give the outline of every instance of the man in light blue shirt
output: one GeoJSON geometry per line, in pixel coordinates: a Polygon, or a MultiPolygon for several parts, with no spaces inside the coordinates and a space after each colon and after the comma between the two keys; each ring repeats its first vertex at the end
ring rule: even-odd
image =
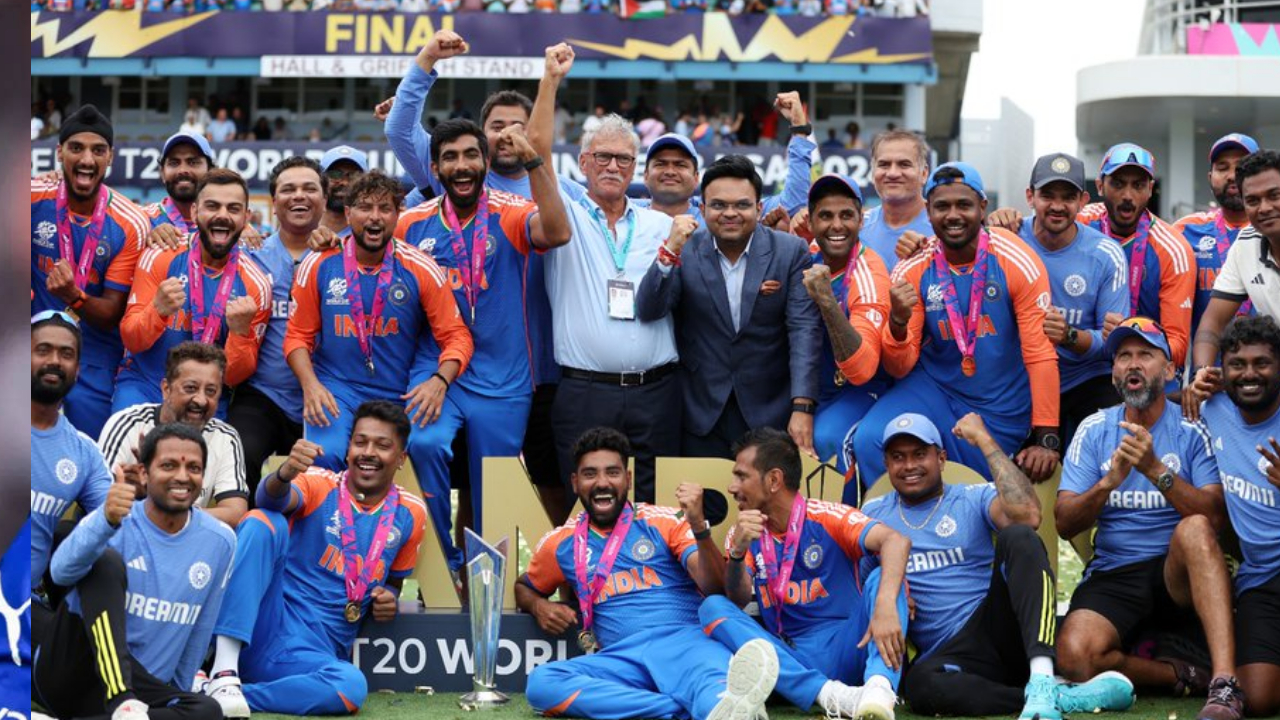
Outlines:
{"type": "Polygon", "coordinates": [[[881,204],[865,212],[863,225],[859,236],[866,245],[878,253],[891,273],[900,258],[895,249],[899,240],[905,233],[913,233],[919,241],[934,234],[926,210],[923,187],[929,173],[929,148],[920,136],[911,132],[894,130],[878,134],[872,143],[872,181],[881,204]]]}

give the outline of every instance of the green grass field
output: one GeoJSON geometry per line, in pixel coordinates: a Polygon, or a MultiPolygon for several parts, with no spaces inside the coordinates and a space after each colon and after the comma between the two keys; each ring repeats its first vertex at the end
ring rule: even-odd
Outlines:
{"type": "MultiPolygon", "coordinates": [[[[536,717],[521,695],[514,696],[509,704],[501,708],[475,711],[462,711],[457,704],[458,694],[439,694],[430,696],[415,694],[390,694],[378,693],[370,696],[360,714],[361,717],[380,720],[480,720],[487,718],[494,720],[529,720],[536,717]]],[[[1116,718],[1131,718],[1135,720],[1193,720],[1204,701],[1140,698],[1134,708],[1123,714],[1111,714],[1116,718]]],[[[777,720],[821,717],[821,713],[802,713],[784,704],[769,707],[770,717],[777,720]]],[[[927,716],[915,715],[900,708],[896,714],[897,720],[922,720],[927,716]]],[[[273,720],[293,717],[255,712],[253,720],[273,720]]]]}

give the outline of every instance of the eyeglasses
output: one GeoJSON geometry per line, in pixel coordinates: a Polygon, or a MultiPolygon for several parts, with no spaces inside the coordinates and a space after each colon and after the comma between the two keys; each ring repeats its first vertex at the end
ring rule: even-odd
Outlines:
{"type": "Polygon", "coordinates": [[[600,152],[589,153],[598,167],[604,168],[609,166],[612,162],[616,161],[619,167],[623,169],[629,168],[633,166],[636,160],[634,155],[619,154],[600,152]]]}
{"type": "Polygon", "coordinates": [[[757,206],[755,202],[743,200],[732,203],[728,203],[723,201],[716,200],[706,203],[705,207],[710,210],[716,213],[723,213],[730,209],[732,209],[738,213],[747,213],[757,206]]]}
{"type": "Polygon", "coordinates": [[[69,313],[59,310],[45,310],[31,316],[31,325],[33,325],[51,320],[60,320],[78,329],[80,324],[77,319],[69,313]]]}

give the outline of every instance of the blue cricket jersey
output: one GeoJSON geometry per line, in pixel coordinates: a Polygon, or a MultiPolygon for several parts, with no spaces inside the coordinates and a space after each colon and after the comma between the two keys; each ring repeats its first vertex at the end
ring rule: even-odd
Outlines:
{"type": "Polygon", "coordinates": [[[31,518],[33,526],[30,545],[30,561],[32,588],[39,583],[48,565],[52,538],[56,526],[72,503],[76,502],[88,513],[104,504],[112,477],[94,440],[75,429],[65,416],[59,415],[56,425],[48,430],[31,429],[31,518]]]}

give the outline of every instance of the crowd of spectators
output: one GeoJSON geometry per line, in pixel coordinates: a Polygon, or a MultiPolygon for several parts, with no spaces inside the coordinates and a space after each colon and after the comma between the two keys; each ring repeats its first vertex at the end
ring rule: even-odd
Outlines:
{"type": "MultiPolygon", "coordinates": [[[[531,12],[618,13],[620,0],[31,0],[31,11],[58,11],[135,10],[147,12],[193,13],[211,11],[308,11],[312,10],[398,12],[462,12],[477,11],[526,13],[531,12]]],[[[928,0],[668,0],[667,13],[722,11],[730,14],[767,13],[808,16],[866,14],[895,17],[909,17],[928,13],[928,0]]]]}

